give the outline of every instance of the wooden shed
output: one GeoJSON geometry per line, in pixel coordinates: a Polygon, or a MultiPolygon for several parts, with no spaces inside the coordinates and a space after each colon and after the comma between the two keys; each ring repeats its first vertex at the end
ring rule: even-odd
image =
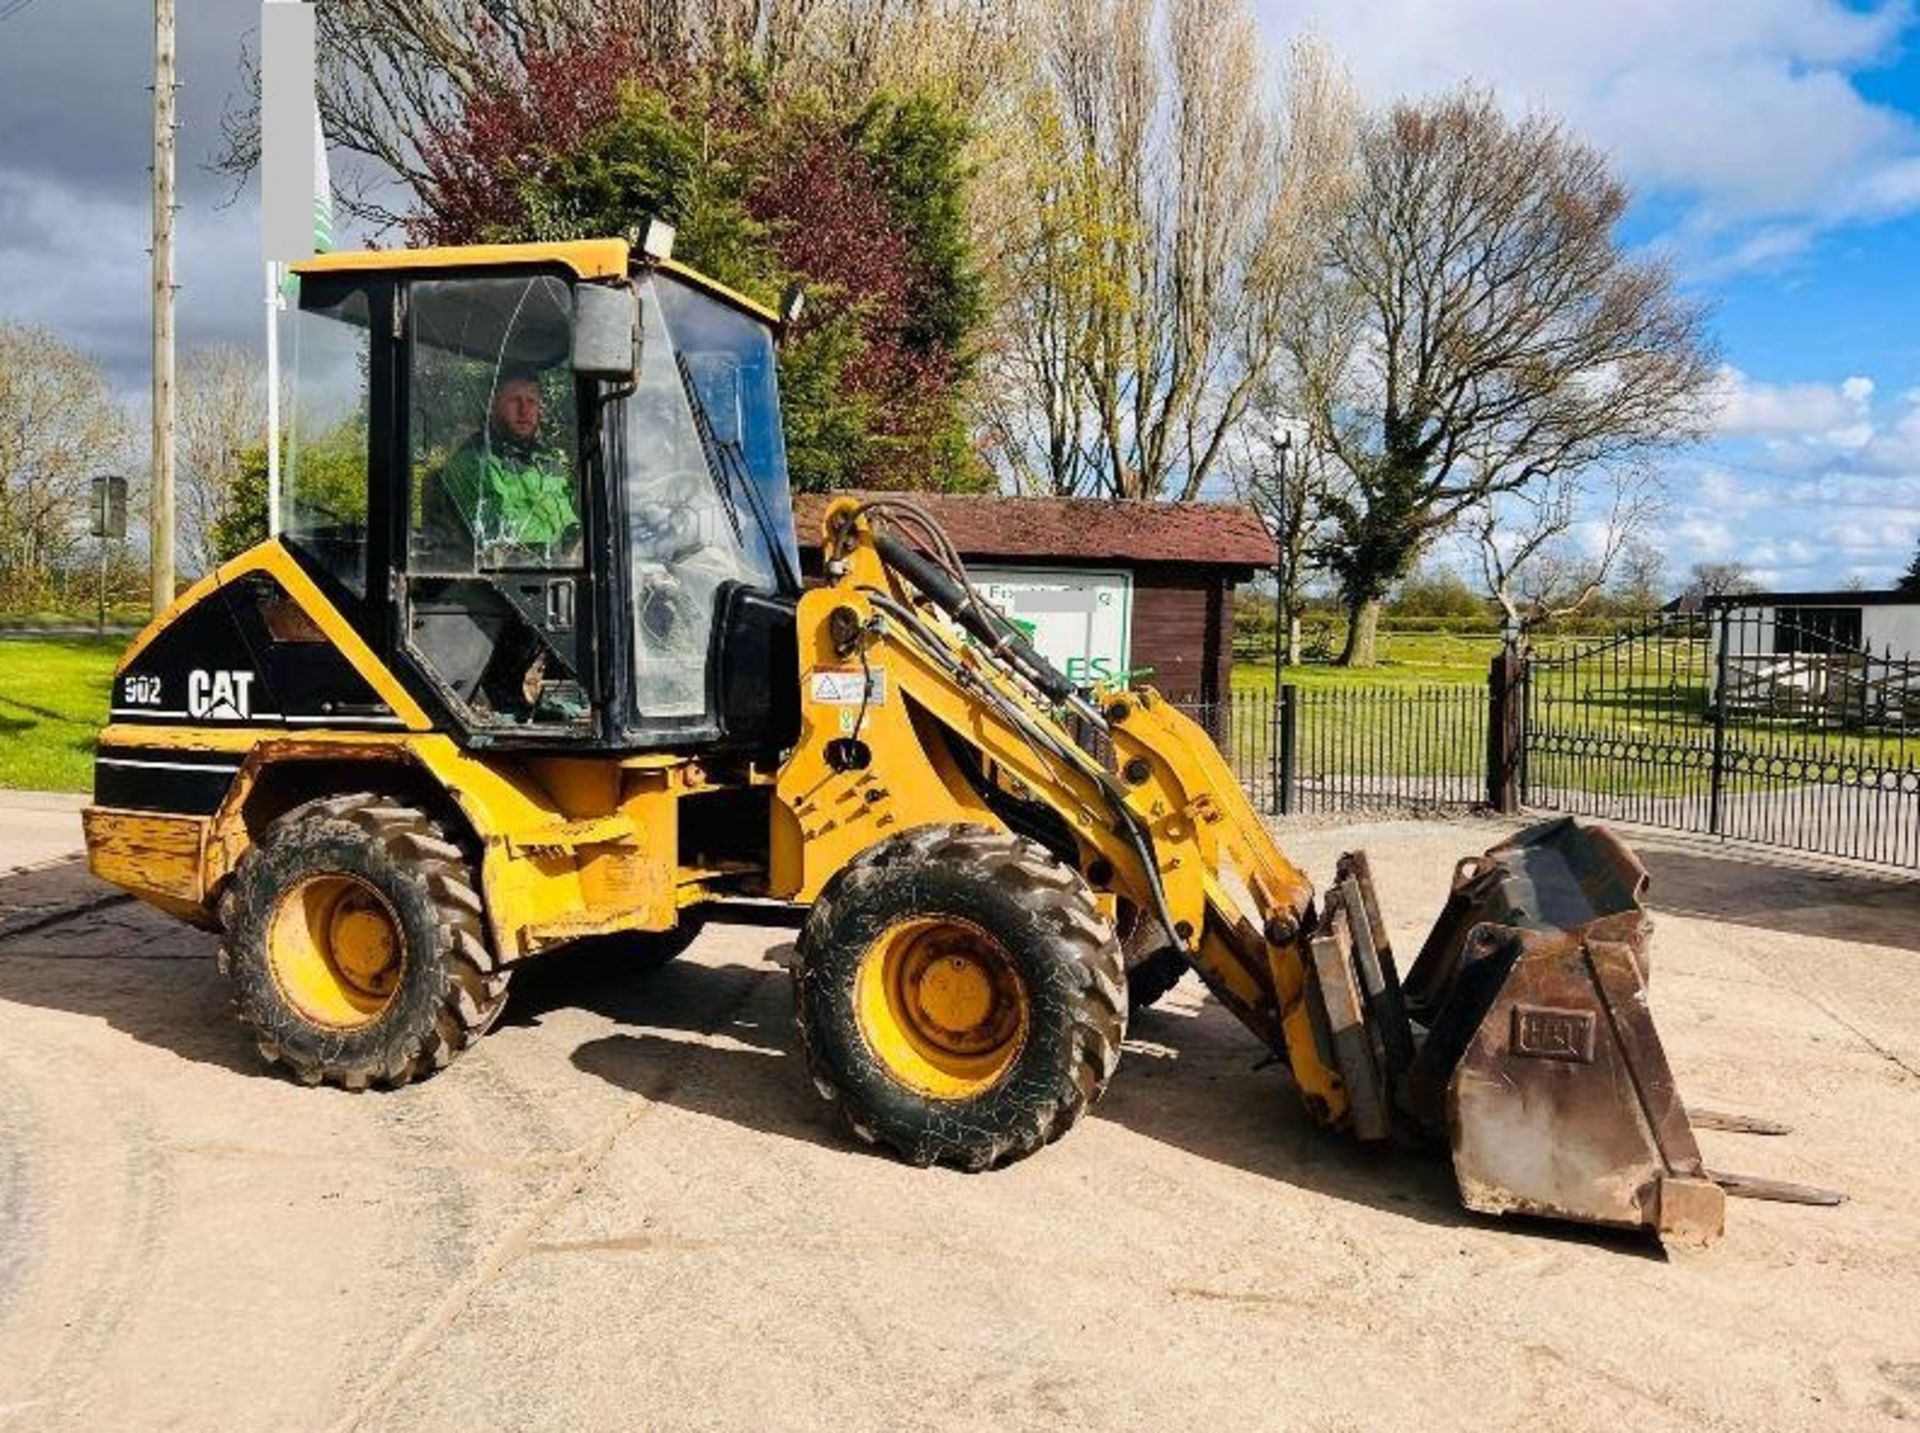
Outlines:
{"type": "MultiPolygon", "coordinates": [[[[1030,631],[1040,649],[1077,680],[1094,681],[1130,673],[1176,699],[1223,703],[1231,691],[1233,589],[1275,562],[1274,546],[1258,515],[1241,505],[907,493],[943,526],[987,595],[1030,631]]],[[[804,494],[796,497],[796,517],[803,567],[811,576],[819,570],[821,521],[832,495],[804,494]]]]}

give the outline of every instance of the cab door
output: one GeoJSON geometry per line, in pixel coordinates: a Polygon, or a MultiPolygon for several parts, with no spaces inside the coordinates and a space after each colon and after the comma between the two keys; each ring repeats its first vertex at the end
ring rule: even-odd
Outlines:
{"type": "Polygon", "coordinates": [[[569,280],[552,272],[418,279],[405,289],[406,502],[399,610],[400,646],[415,669],[476,738],[586,739],[599,733],[601,698],[596,669],[588,552],[595,519],[583,473],[581,386],[571,366],[572,296],[569,280]]]}

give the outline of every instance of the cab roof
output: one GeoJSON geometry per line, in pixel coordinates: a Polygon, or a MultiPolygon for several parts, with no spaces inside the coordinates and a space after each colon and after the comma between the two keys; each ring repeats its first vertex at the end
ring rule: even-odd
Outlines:
{"type": "MultiPolygon", "coordinates": [[[[294,274],[356,273],[422,269],[477,269],[527,265],[559,265],[586,280],[624,278],[636,268],[630,243],[622,238],[565,241],[333,252],[298,261],[291,266],[294,274]]],[[[781,320],[774,310],[681,263],[642,258],[639,267],[664,271],[767,324],[777,326],[781,320]]]]}

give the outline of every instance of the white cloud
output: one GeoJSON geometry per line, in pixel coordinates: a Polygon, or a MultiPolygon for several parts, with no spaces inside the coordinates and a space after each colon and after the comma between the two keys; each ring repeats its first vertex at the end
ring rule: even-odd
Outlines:
{"type": "Polygon", "coordinates": [[[1875,386],[1870,378],[1851,375],[1837,384],[1820,382],[1776,384],[1755,381],[1736,368],[1724,367],[1718,376],[1716,432],[1722,437],[1744,437],[1817,443],[1839,448],[1860,448],[1874,435],[1868,415],[1875,386]]]}
{"type": "Polygon", "coordinates": [[[1670,539],[1665,548],[1671,556],[1684,556],[1688,561],[1720,559],[1734,553],[1740,544],[1731,527],[1726,523],[1704,513],[1694,512],[1684,516],[1668,530],[1670,539]]]}
{"type": "Polygon", "coordinates": [[[1885,396],[1863,375],[1821,382],[1766,385],[1729,368],[1720,375],[1718,444],[1712,452],[1680,459],[1669,474],[1671,517],[1653,536],[1681,573],[1696,562],[1734,558],[1747,564],[1757,581],[1782,589],[1830,588],[1855,577],[1880,588],[1890,584],[1920,542],[1920,389],[1885,396]]]}
{"type": "Polygon", "coordinates": [[[1901,397],[1902,409],[1862,447],[1859,466],[1872,473],[1893,474],[1920,472],[1920,390],[1910,390],[1901,397]]]}
{"type": "Polygon", "coordinates": [[[1863,96],[1851,76],[1895,54],[1914,16],[1909,0],[1883,0],[1861,9],[1838,0],[1553,0],[1255,0],[1270,35],[1279,42],[1310,29],[1330,42],[1370,100],[1429,93],[1468,79],[1491,86],[1513,109],[1543,108],[1565,117],[1579,133],[1607,149],[1639,192],[1672,200],[1682,214],[1671,238],[1699,271],[1778,264],[1800,253],[1824,230],[1853,220],[1886,218],[1920,208],[1920,129],[1905,114],[1863,96]]]}

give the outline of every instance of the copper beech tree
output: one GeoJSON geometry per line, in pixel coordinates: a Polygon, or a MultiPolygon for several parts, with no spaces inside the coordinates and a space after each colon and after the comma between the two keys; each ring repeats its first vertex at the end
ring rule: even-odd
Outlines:
{"type": "Polygon", "coordinates": [[[1434,100],[1401,103],[1365,122],[1356,149],[1351,202],[1332,235],[1317,282],[1303,288],[1284,334],[1294,410],[1339,474],[1324,500],[1329,529],[1320,559],[1339,583],[1350,620],[1342,663],[1371,665],[1381,600],[1436,539],[1515,494],[1548,494],[1575,474],[1630,467],[1664,446],[1698,437],[1709,420],[1715,361],[1701,309],[1682,297],[1662,264],[1626,253],[1613,233],[1631,198],[1602,155],[1547,117],[1509,118],[1485,93],[1464,89],[1434,100]]]}

